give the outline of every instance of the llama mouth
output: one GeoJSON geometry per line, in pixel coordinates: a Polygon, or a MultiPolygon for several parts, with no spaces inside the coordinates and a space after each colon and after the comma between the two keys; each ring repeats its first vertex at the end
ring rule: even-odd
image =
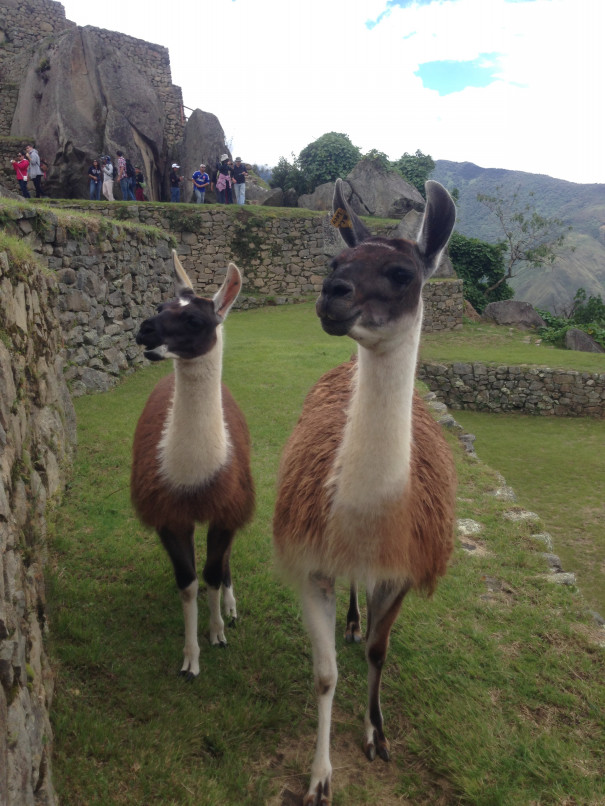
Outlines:
{"type": "Polygon", "coordinates": [[[339,336],[348,335],[351,329],[355,325],[360,315],[357,313],[352,316],[345,319],[334,319],[328,316],[324,316],[320,317],[321,324],[324,331],[330,335],[339,336]]]}
{"type": "Polygon", "coordinates": [[[168,351],[165,345],[158,346],[158,347],[144,350],[144,357],[153,362],[161,361],[165,359],[168,351]]]}

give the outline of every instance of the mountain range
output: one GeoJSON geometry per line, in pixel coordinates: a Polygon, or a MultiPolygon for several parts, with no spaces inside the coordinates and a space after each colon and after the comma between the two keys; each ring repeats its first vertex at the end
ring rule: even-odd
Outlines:
{"type": "Polygon", "coordinates": [[[565,240],[566,250],[547,269],[524,269],[510,284],[514,289],[516,298],[555,313],[561,313],[568,308],[578,288],[584,288],[589,296],[600,296],[605,299],[605,184],[579,184],[553,178],[545,175],[501,169],[486,169],[469,162],[460,163],[437,159],[431,178],[440,182],[450,191],[457,187],[459,193],[456,229],[462,234],[492,243],[504,239],[496,217],[477,198],[478,194],[490,195],[504,200],[511,199],[516,193],[520,206],[528,204],[543,217],[559,219],[572,228],[565,240]]]}

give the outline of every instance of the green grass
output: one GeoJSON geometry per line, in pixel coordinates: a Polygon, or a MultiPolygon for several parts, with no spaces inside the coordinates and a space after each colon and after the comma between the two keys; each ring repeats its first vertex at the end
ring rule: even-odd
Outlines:
{"type": "Polygon", "coordinates": [[[588,602],[599,612],[605,616],[605,476],[604,424],[602,420],[583,418],[546,418],[510,414],[497,416],[467,411],[457,411],[454,416],[467,430],[477,436],[475,447],[481,459],[501,472],[516,492],[521,505],[540,514],[555,543],[555,553],[560,556],[565,570],[576,572],[579,585],[588,602]]]}
{"type": "MultiPolygon", "coordinates": [[[[204,595],[200,600],[201,675],[191,686],[177,677],[183,642],[182,614],[170,564],[155,536],[139,527],[128,500],[130,438],[146,396],[167,365],[154,366],[137,373],[106,394],[76,399],[80,443],[73,480],[52,530],[53,568],[49,583],[51,653],[59,673],[52,713],[55,736],[54,780],[64,806],[96,804],[278,806],[305,792],[314,744],[316,720],[310,651],[295,596],[274,576],[270,532],[276,471],[281,447],[296,420],[306,391],[322,372],[351,355],[353,342],[324,336],[309,304],[232,313],[226,324],[225,378],[247,416],[252,434],[258,502],[255,520],[235,542],[232,565],[240,622],[228,633],[228,649],[211,648],[207,643],[208,615],[204,595]]],[[[383,704],[393,763],[367,762],[360,749],[366,694],[364,648],[343,643],[347,591],[341,588],[337,637],[340,677],[335,701],[332,746],[336,806],[383,804],[506,806],[596,806],[605,802],[605,772],[603,760],[605,654],[579,592],[546,582],[544,562],[529,535],[543,524],[510,525],[502,516],[509,506],[494,497],[498,474],[463,454],[451,436],[460,475],[459,515],[483,523],[479,550],[470,556],[458,545],[451,569],[431,601],[410,595],[395,626],[384,676],[383,704]]]]}
{"type": "Polygon", "coordinates": [[[595,373],[605,373],[605,361],[602,354],[588,353],[558,349],[543,342],[538,344],[540,337],[535,332],[518,330],[504,326],[493,325],[486,323],[468,323],[459,331],[428,333],[423,335],[420,353],[421,359],[431,361],[480,362],[507,365],[531,365],[546,366],[556,369],[570,369],[595,373]]]}

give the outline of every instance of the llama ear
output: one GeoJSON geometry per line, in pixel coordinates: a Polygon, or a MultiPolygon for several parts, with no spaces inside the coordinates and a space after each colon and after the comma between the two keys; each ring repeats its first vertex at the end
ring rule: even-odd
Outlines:
{"type": "Polygon", "coordinates": [[[342,238],[349,247],[354,247],[372,235],[352,209],[345,198],[342,179],[338,178],[335,184],[333,203],[333,215],[331,221],[332,225],[339,229],[342,238]]]}
{"type": "Polygon", "coordinates": [[[425,262],[425,280],[435,271],[452,232],[455,223],[456,211],[454,203],[446,189],[436,181],[430,180],[425,183],[426,196],[427,200],[423,218],[417,239],[417,246],[425,262]]]}
{"type": "Polygon", "coordinates": [[[215,311],[222,319],[226,318],[229,311],[236,299],[242,286],[242,277],[240,271],[234,263],[229,263],[225,280],[219,290],[213,298],[215,311]]]}
{"type": "Polygon", "coordinates": [[[187,290],[194,291],[193,286],[184,269],[177,255],[176,250],[173,249],[172,252],[174,269],[176,277],[176,282],[177,294],[180,295],[183,291],[187,290]]]}

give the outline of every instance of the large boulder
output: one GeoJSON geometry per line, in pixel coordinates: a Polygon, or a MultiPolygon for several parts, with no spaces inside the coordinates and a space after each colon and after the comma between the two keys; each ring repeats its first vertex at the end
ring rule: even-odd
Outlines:
{"type": "Polygon", "coordinates": [[[384,218],[402,219],[410,210],[424,211],[425,200],[415,187],[411,185],[396,171],[386,169],[377,160],[365,159],[360,161],[346,178],[352,192],[351,201],[353,208],[358,214],[384,218]]]}
{"type": "MultiPolygon", "coordinates": [[[[305,209],[321,211],[330,211],[332,208],[332,204],[334,193],[334,182],[327,182],[316,187],[313,193],[309,194],[302,194],[298,199],[298,206],[305,209]]],[[[347,189],[345,186],[345,193],[347,189]]]]}
{"type": "MultiPolygon", "coordinates": [[[[225,135],[222,127],[217,117],[211,113],[196,109],[192,113],[186,123],[181,144],[175,156],[176,160],[180,167],[180,173],[186,178],[182,185],[181,200],[185,202],[193,201],[193,185],[190,178],[203,162],[212,181],[222,154],[226,153],[231,157],[230,151],[225,144],[225,135]]],[[[215,201],[215,194],[208,188],[206,192],[206,202],[215,201]]]]}
{"type": "Polygon", "coordinates": [[[36,148],[51,168],[46,184],[49,194],[70,197],[88,197],[87,170],[93,159],[108,153],[115,159],[116,150],[120,149],[135,164],[139,164],[147,180],[149,198],[158,198],[165,173],[168,155],[164,132],[164,105],[151,82],[129,57],[128,50],[115,47],[97,28],[86,27],[69,29],[55,37],[44,40],[32,57],[29,67],[20,84],[18,101],[11,128],[11,135],[35,137],[36,148]]]}
{"type": "MultiPolygon", "coordinates": [[[[425,201],[420,193],[397,172],[387,170],[376,160],[366,159],[360,161],[346,178],[343,189],[345,196],[357,215],[401,219],[412,209],[421,213],[424,209],[425,201]]],[[[317,187],[313,193],[299,196],[298,206],[314,210],[331,210],[334,187],[334,182],[328,182],[317,187]]]]}
{"type": "Polygon", "coordinates": [[[542,317],[538,314],[530,303],[516,300],[508,300],[489,303],[485,308],[483,312],[483,318],[500,325],[508,325],[522,329],[531,329],[545,326],[546,324],[542,317]]]}
{"type": "Polygon", "coordinates": [[[586,352],[605,353],[605,349],[588,334],[581,330],[574,328],[570,328],[565,335],[565,346],[567,349],[586,352]]]}

